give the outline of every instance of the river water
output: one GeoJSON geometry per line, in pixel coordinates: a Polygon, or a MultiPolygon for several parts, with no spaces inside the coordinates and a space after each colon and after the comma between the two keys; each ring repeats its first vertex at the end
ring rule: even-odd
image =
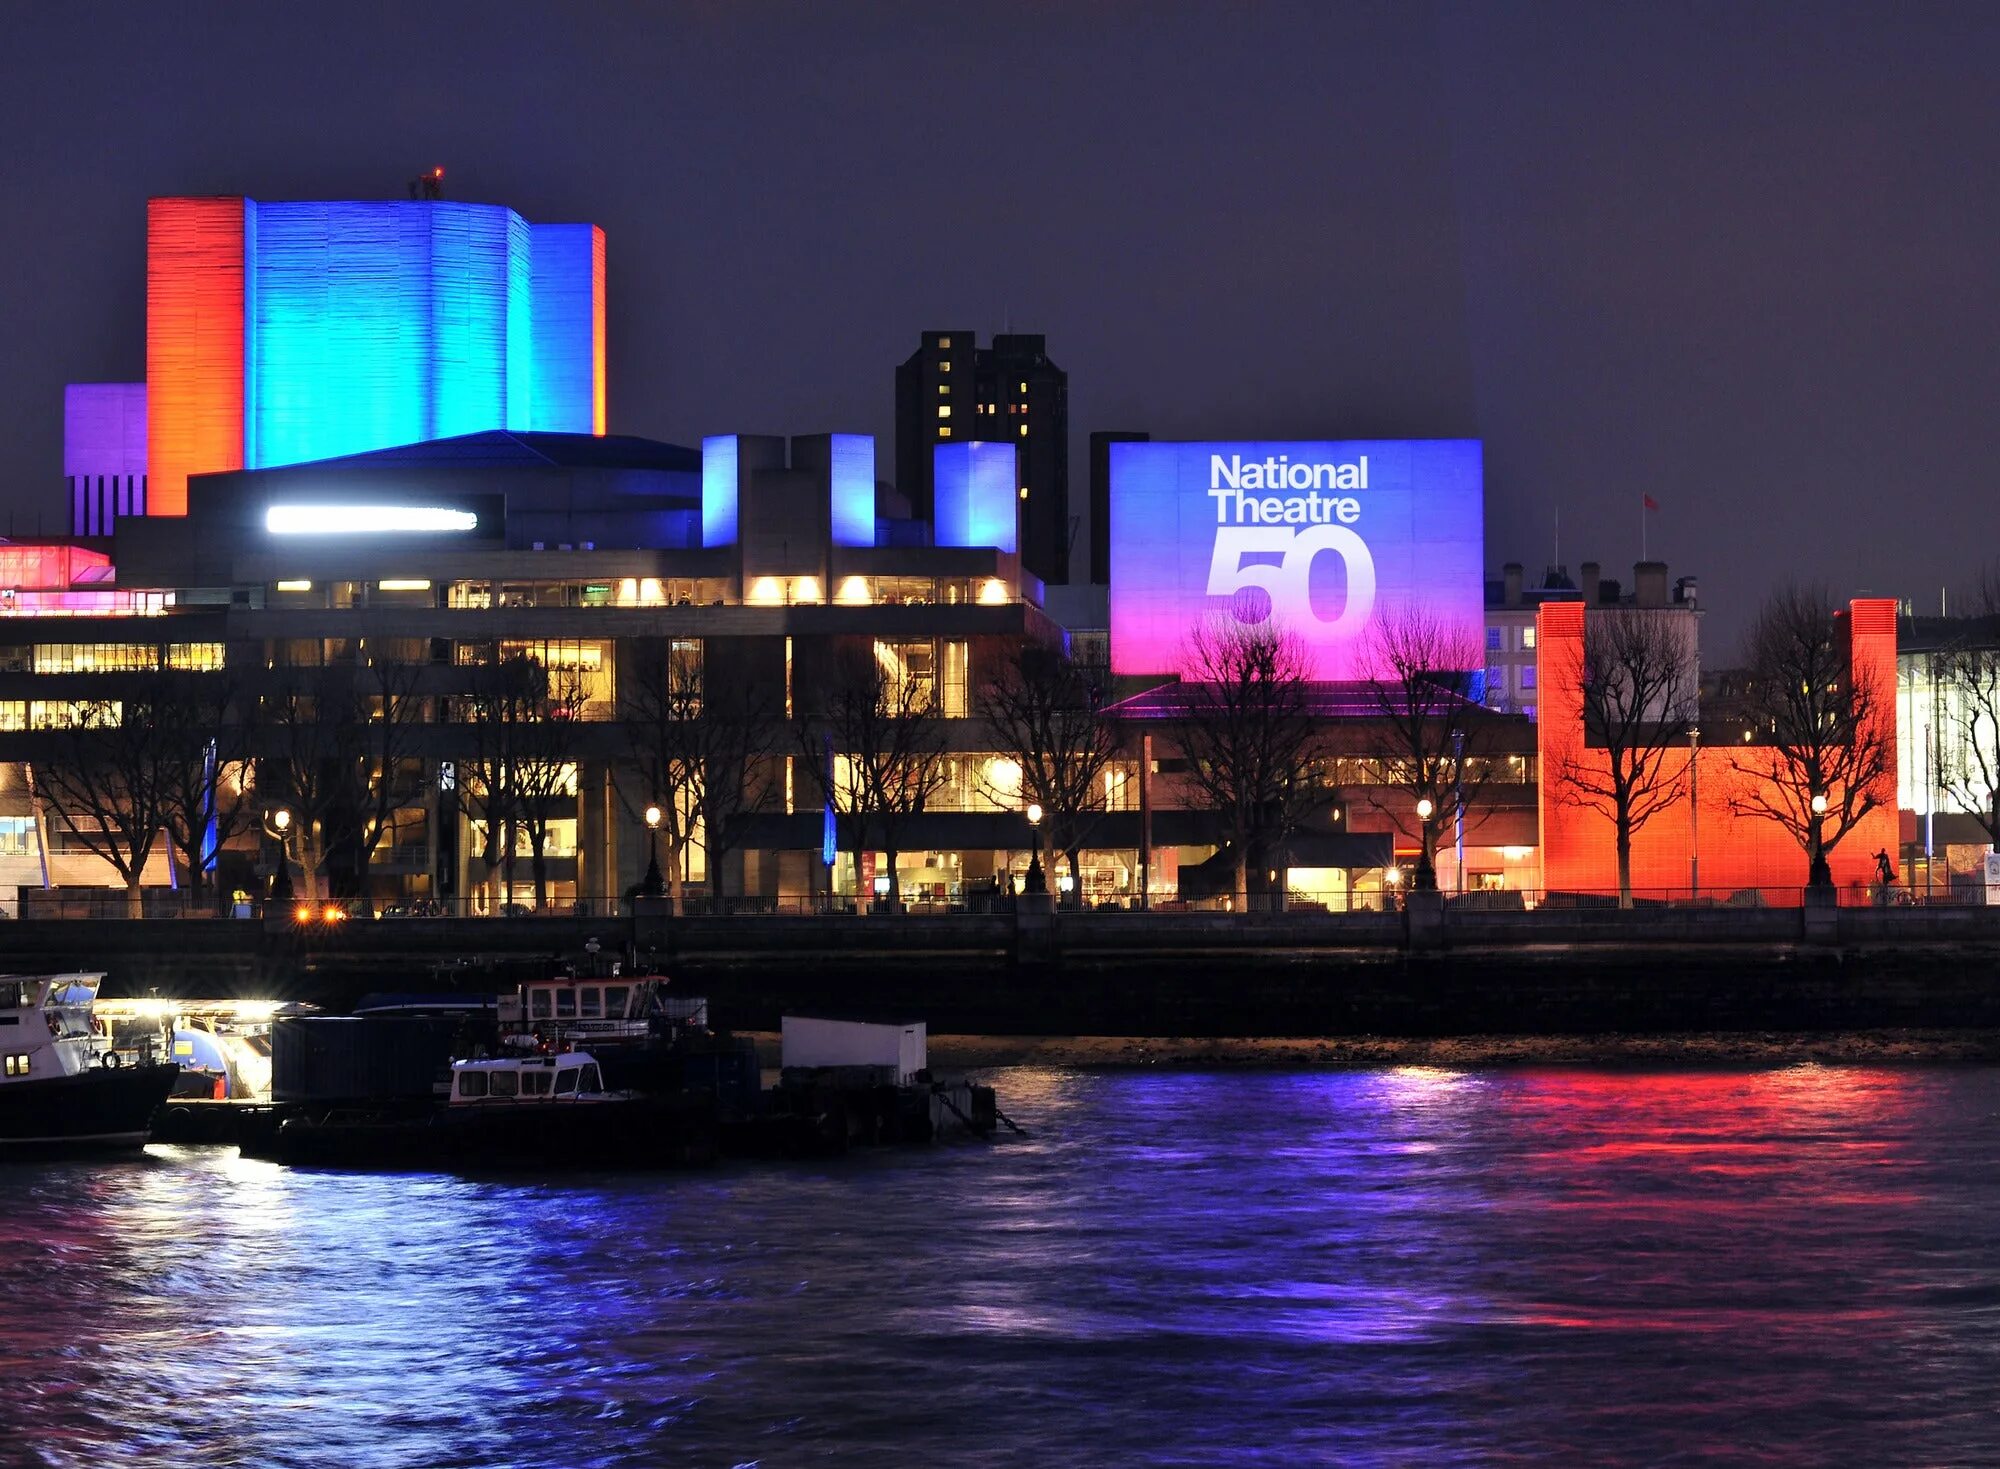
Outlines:
{"type": "Polygon", "coordinates": [[[0,1465],[367,1465],[1751,1464],[1962,1465],[2000,1462],[2000,1069],[1799,1067],[1774,1070],[1160,1074],[1009,1071],[994,1077],[1030,1140],[668,1176],[593,1176],[552,1183],[292,1172],[217,1149],[154,1148],[133,1162],[0,1165],[0,1465]]]}

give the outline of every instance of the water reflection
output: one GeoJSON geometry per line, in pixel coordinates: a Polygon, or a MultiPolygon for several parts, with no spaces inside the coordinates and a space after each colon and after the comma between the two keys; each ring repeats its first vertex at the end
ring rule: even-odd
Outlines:
{"type": "Polygon", "coordinates": [[[679,1177],[510,1182],[298,1173],[196,1148],[123,1164],[0,1167],[0,1370],[10,1384],[8,1452],[43,1464],[568,1464],[1228,1462],[1668,1462],[1717,1455],[1786,1462],[1971,1463],[2000,1455],[1986,1396],[2000,1363],[2000,1072],[1804,1068],[1729,1072],[1594,1071],[1008,1075],[1007,1102],[1036,1132],[1028,1142],[679,1177]]]}

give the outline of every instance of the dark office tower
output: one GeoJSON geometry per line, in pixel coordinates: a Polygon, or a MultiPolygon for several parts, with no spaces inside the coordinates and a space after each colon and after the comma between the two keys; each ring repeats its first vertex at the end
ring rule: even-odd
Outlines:
{"type": "Polygon", "coordinates": [[[933,510],[933,451],[940,441],[1012,442],[1017,448],[1021,518],[1020,549],[1024,566],[1047,584],[1067,583],[1071,537],[1068,484],[1067,375],[1047,357],[1044,335],[996,335],[990,347],[978,348],[971,330],[925,331],[921,346],[897,371],[897,487],[910,501],[917,518],[929,517],[933,510]]]}
{"type": "Polygon", "coordinates": [[[1149,433],[1129,431],[1096,431],[1089,436],[1090,509],[1091,523],[1090,548],[1090,580],[1094,585],[1106,586],[1109,582],[1109,561],[1112,530],[1110,516],[1110,446],[1115,443],[1148,442],[1149,433]]]}

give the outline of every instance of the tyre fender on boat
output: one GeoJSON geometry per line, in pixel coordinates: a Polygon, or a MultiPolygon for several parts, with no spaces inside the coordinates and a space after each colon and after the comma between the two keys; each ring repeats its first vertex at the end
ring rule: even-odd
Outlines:
{"type": "Polygon", "coordinates": [[[106,1051],[100,1057],[100,1065],[107,1069],[118,1069],[122,1064],[122,1060],[116,1051],[106,1051]]]}

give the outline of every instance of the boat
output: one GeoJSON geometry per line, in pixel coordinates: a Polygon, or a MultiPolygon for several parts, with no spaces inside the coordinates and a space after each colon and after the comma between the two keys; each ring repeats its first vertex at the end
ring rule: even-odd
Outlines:
{"type": "Polygon", "coordinates": [[[0,976],[0,1156],[72,1148],[138,1148],[148,1140],[152,1118],[175,1084],[179,1067],[163,1057],[159,1036],[131,1037],[128,1044],[115,1044],[103,1021],[94,1012],[103,973],[0,976]]]}
{"type": "Polygon", "coordinates": [[[762,1077],[753,1043],[710,1029],[707,999],[668,994],[669,977],[657,972],[634,972],[591,941],[580,962],[561,965],[556,972],[520,981],[513,994],[500,994],[494,1011],[499,1049],[533,1053],[587,1050],[596,1058],[607,1087],[665,1095],[698,1092],[710,1095],[724,1118],[744,1115],[756,1109],[762,1077]]]}
{"type": "Polygon", "coordinates": [[[376,1169],[495,1169],[654,1168],[712,1163],[716,1155],[716,1116],[711,1098],[670,1096],[606,1088],[598,1060],[588,1052],[567,1050],[453,1061],[450,1091],[443,1106],[336,1109],[286,1118],[261,1152],[289,1165],[376,1169]]]}

